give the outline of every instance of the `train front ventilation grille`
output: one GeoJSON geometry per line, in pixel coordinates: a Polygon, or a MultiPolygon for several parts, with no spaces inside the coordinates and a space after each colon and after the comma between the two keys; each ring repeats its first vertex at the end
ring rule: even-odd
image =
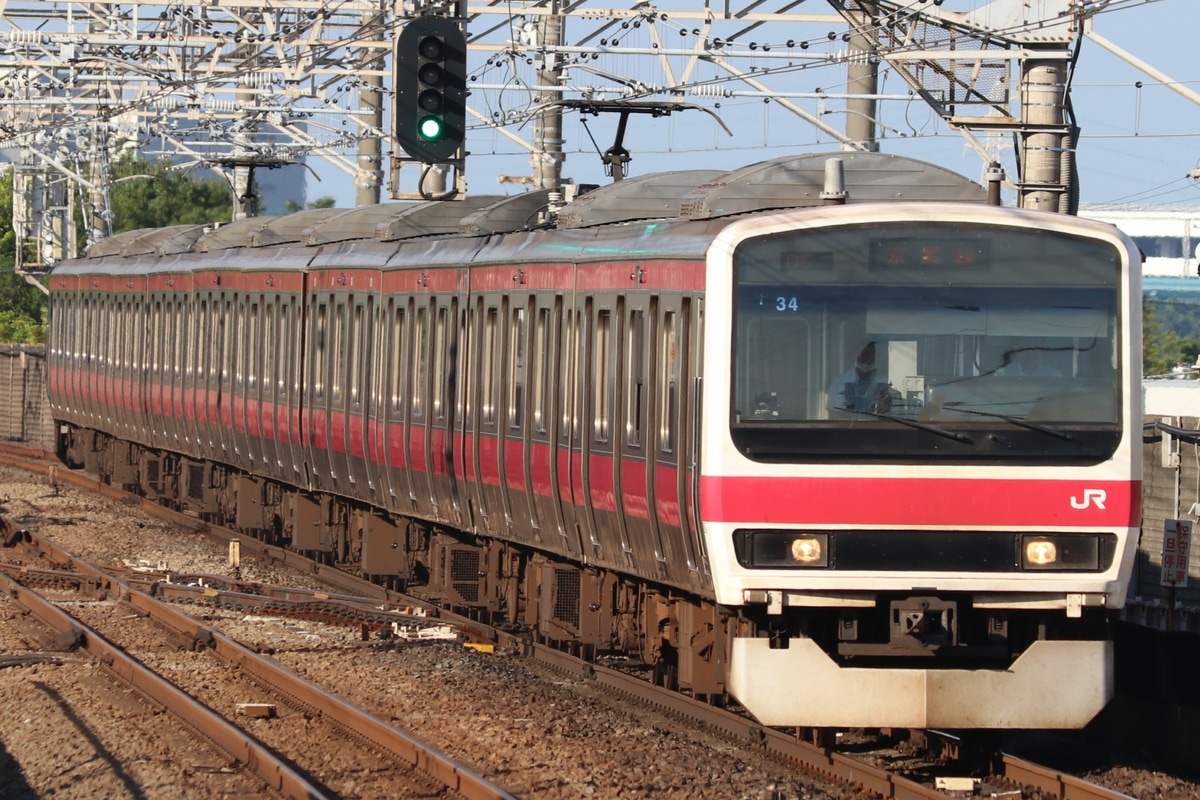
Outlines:
{"type": "Polygon", "coordinates": [[[480,589],[480,553],[473,550],[453,550],[450,555],[450,582],[452,587],[465,602],[474,603],[479,601],[480,589]]]}
{"type": "Polygon", "coordinates": [[[580,620],[580,574],[577,570],[555,569],[555,584],[553,618],[558,621],[573,627],[578,628],[580,620]]]}
{"type": "Polygon", "coordinates": [[[204,499],[204,469],[203,465],[195,464],[190,464],[188,468],[187,492],[189,498],[193,500],[200,501],[204,499]]]}

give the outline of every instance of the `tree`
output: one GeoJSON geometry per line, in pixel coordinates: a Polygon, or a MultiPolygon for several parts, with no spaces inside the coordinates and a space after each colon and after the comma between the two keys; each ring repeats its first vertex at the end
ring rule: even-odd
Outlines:
{"type": "MultiPolygon", "coordinates": [[[[323,209],[334,208],[336,205],[336,198],[329,196],[323,196],[307,203],[307,209],[323,209]]],[[[302,210],[301,204],[293,200],[288,200],[286,204],[286,210],[290,213],[302,210]]]]}
{"type": "Polygon", "coordinates": [[[15,271],[16,257],[16,236],[12,226],[13,210],[13,172],[9,170],[0,176],[0,341],[8,343],[37,344],[45,342],[47,307],[45,296],[15,271]]]}
{"type": "Polygon", "coordinates": [[[214,178],[196,178],[175,170],[171,161],[165,158],[153,161],[125,152],[111,167],[112,183],[109,194],[110,207],[113,214],[112,233],[140,229],[185,224],[204,224],[231,220],[233,212],[232,192],[224,181],[214,178]]]}
{"type": "Polygon", "coordinates": [[[1186,358],[1184,347],[1190,341],[1163,325],[1157,312],[1158,304],[1143,300],[1143,376],[1168,376],[1175,365],[1186,358]]]}

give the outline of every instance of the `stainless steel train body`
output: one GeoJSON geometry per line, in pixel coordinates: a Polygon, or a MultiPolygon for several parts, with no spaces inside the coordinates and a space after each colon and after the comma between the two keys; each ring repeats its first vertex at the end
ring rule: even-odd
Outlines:
{"type": "Polygon", "coordinates": [[[121,236],[53,272],[49,384],[63,458],[145,494],[411,589],[584,653],[630,653],[657,667],[656,678],[718,701],[729,693],[766,724],[820,727],[1081,727],[1113,692],[1109,615],[1124,602],[1140,516],[1140,280],[1136,248],[1113,228],[1076,219],[986,206],[981,188],[923,163],[869,154],[846,158],[850,204],[821,205],[826,156],[776,160],[737,171],[651,176],[589,193],[558,211],[555,224],[527,226],[545,196],[379,207],[236,223],[211,233],[182,229],[121,236]]]}

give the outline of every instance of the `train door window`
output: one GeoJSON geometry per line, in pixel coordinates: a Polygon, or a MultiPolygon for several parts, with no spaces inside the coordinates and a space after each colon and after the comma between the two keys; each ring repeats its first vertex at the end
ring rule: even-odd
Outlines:
{"type": "Polygon", "coordinates": [[[532,392],[531,401],[531,408],[533,429],[539,433],[545,433],[547,429],[546,420],[547,385],[549,372],[548,363],[550,352],[549,309],[543,308],[537,310],[534,334],[531,353],[531,368],[530,383],[532,392]]]}
{"type": "Polygon", "coordinates": [[[411,414],[413,419],[421,419],[424,414],[424,401],[425,391],[429,378],[429,366],[430,358],[428,348],[429,337],[428,322],[428,308],[423,306],[416,309],[415,329],[413,338],[414,350],[417,362],[411,399],[411,414]]]}
{"type": "MultiPolygon", "coordinates": [[[[126,310],[124,301],[117,297],[111,297],[108,302],[113,310],[114,334],[111,339],[129,342],[125,321],[126,310]]],[[[126,359],[131,356],[132,346],[119,349],[115,349],[115,341],[109,341],[110,362],[116,370],[123,370],[126,366],[126,359]]],[[[105,344],[93,341],[87,341],[86,353],[89,366],[93,360],[92,354],[99,353],[98,344],[101,348],[105,344]]],[[[89,328],[89,332],[95,331],[94,326],[89,328]]]]}
{"type": "Polygon", "coordinates": [[[221,317],[218,332],[218,337],[220,358],[219,369],[220,382],[221,386],[228,386],[230,381],[231,353],[230,339],[236,334],[233,328],[233,303],[226,298],[221,307],[221,317]]]}
{"type": "Polygon", "coordinates": [[[293,365],[295,357],[294,348],[297,342],[291,333],[295,318],[294,309],[296,302],[295,298],[287,298],[280,304],[278,328],[279,334],[277,344],[277,365],[276,375],[277,393],[279,397],[286,397],[288,393],[288,387],[295,378],[293,365]]]}
{"type": "Polygon", "coordinates": [[[173,351],[174,345],[173,305],[171,301],[165,299],[158,304],[156,326],[152,329],[164,331],[164,335],[153,337],[158,340],[156,344],[156,354],[155,370],[160,382],[164,383],[169,380],[171,373],[171,355],[173,351]]]}
{"type": "Polygon", "coordinates": [[[390,323],[391,360],[390,411],[393,418],[402,418],[406,385],[404,380],[407,375],[406,364],[405,337],[406,309],[392,298],[389,302],[391,306],[390,323]]]}
{"type": "MultiPolygon", "coordinates": [[[[111,311],[112,316],[111,335],[106,343],[93,340],[87,342],[88,361],[92,361],[92,354],[96,354],[97,359],[107,350],[107,356],[106,363],[111,365],[117,370],[124,370],[127,365],[127,360],[130,356],[132,348],[128,347],[118,348],[117,342],[130,342],[126,321],[127,310],[124,301],[117,297],[110,297],[105,299],[105,304],[111,311]]],[[[88,332],[94,332],[96,328],[90,328],[88,332]]]]}
{"type": "Polygon", "coordinates": [[[263,337],[259,346],[262,362],[260,375],[263,395],[269,395],[275,389],[274,376],[277,360],[278,335],[276,330],[279,299],[278,295],[268,301],[264,297],[263,320],[263,337]]]}
{"type": "Polygon", "coordinates": [[[449,356],[449,325],[450,315],[449,310],[445,306],[437,308],[433,347],[434,357],[432,363],[432,413],[434,420],[444,420],[446,415],[445,401],[447,360],[449,356]]]}
{"type": "Polygon", "coordinates": [[[348,313],[346,302],[337,302],[334,318],[334,328],[330,351],[333,356],[330,363],[331,373],[329,380],[329,390],[332,403],[339,406],[343,401],[343,391],[345,384],[345,374],[349,356],[348,313]]]}
{"type": "MultiPolygon", "coordinates": [[[[148,349],[150,362],[148,366],[154,384],[158,384],[162,382],[164,370],[166,347],[167,343],[163,336],[151,336],[148,349]]],[[[149,315],[151,327],[147,330],[160,331],[164,330],[163,324],[165,319],[165,305],[161,299],[155,298],[149,315]]]]}
{"type": "Polygon", "coordinates": [[[137,304],[130,301],[125,304],[126,313],[123,320],[125,329],[129,338],[130,345],[128,357],[125,362],[127,368],[135,373],[138,367],[139,359],[137,332],[139,319],[138,314],[140,310],[137,304]]]}
{"type": "Polygon", "coordinates": [[[313,351],[313,364],[312,375],[314,383],[314,395],[316,399],[323,400],[325,396],[325,374],[328,326],[328,304],[320,303],[317,308],[315,339],[313,351]]]}
{"type": "Polygon", "coordinates": [[[483,393],[481,415],[481,422],[486,425],[494,425],[496,420],[496,403],[495,399],[496,377],[496,355],[499,334],[498,325],[499,310],[493,307],[486,309],[483,334],[482,369],[482,387],[483,393]]]}
{"type": "MultiPolygon", "coordinates": [[[[149,346],[147,355],[148,369],[152,382],[158,383],[161,359],[161,337],[155,336],[149,346]]],[[[161,330],[162,310],[162,301],[156,298],[149,310],[149,324],[151,330],[161,330]]]]}
{"type": "Polygon", "coordinates": [[[626,395],[625,410],[625,441],[627,446],[636,448],[641,447],[642,437],[645,367],[645,312],[639,308],[631,311],[626,337],[625,356],[626,360],[625,379],[626,395]]]}
{"type": "Polygon", "coordinates": [[[91,366],[92,354],[102,357],[108,354],[92,346],[91,336],[100,335],[104,337],[103,341],[107,343],[113,337],[108,335],[108,315],[101,315],[97,310],[97,303],[95,297],[88,297],[88,305],[86,305],[86,317],[84,321],[84,326],[78,337],[80,354],[85,365],[91,366]]]}
{"type": "Polygon", "coordinates": [[[184,372],[184,358],[186,350],[186,336],[187,328],[185,324],[186,317],[189,311],[189,305],[186,298],[177,298],[174,305],[175,311],[172,315],[174,340],[173,361],[173,372],[175,380],[181,379],[184,372]]]}
{"type": "Polygon", "coordinates": [[[142,371],[145,358],[143,332],[146,326],[143,316],[145,312],[142,301],[134,301],[132,318],[133,322],[133,336],[134,346],[131,360],[134,376],[138,375],[142,371]]]}
{"type": "Polygon", "coordinates": [[[251,395],[257,390],[258,377],[261,372],[261,357],[263,351],[261,333],[260,302],[252,302],[249,308],[248,335],[243,338],[247,351],[246,368],[246,386],[251,395]]]}
{"type": "Polygon", "coordinates": [[[234,306],[234,329],[231,333],[233,348],[234,365],[233,366],[235,391],[241,396],[244,390],[246,375],[249,365],[247,360],[250,337],[247,333],[249,317],[246,300],[239,298],[234,306]]]}
{"type": "Polygon", "coordinates": [[[594,437],[597,442],[608,442],[610,435],[611,407],[610,400],[610,389],[612,370],[612,349],[611,310],[601,309],[596,316],[596,326],[593,357],[585,362],[593,365],[593,375],[592,392],[594,437]]]}
{"type": "Polygon", "coordinates": [[[191,382],[195,376],[196,342],[202,332],[201,323],[197,316],[198,307],[194,299],[189,297],[185,302],[186,310],[186,320],[181,323],[181,335],[184,341],[183,349],[183,376],[186,381],[191,382]]]}
{"type": "Polygon", "coordinates": [[[356,406],[361,403],[361,395],[359,383],[362,373],[360,361],[361,354],[364,350],[362,338],[364,334],[362,306],[355,304],[350,312],[348,320],[347,340],[345,347],[346,357],[346,382],[349,405],[356,406]]]}
{"type": "Polygon", "coordinates": [[[170,381],[175,375],[175,366],[178,361],[175,352],[177,345],[177,327],[178,309],[174,299],[170,298],[164,302],[164,310],[163,327],[166,332],[166,339],[163,344],[162,353],[161,371],[164,382],[170,381]]]}
{"type": "Polygon", "coordinates": [[[195,349],[196,357],[196,375],[197,381],[204,381],[210,379],[209,367],[210,355],[212,351],[211,344],[211,319],[209,313],[209,304],[207,298],[202,298],[199,304],[199,335],[197,345],[195,349]]]}
{"type": "Polygon", "coordinates": [[[679,361],[678,352],[676,311],[668,311],[663,316],[659,339],[658,376],[658,406],[659,410],[658,445],[662,452],[673,452],[675,448],[675,430],[678,407],[679,361]]]}
{"type": "Polygon", "coordinates": [[[104,353],[103,361],[97,360],[100,365],[116,372],[125,367],[120,358],[127,353],[128,348],[120,350],[116,349],[116,341],[126,341],[125,332],[121,325],[122,318],[125,313],[125,303],[114,297],[110,296],[96,301],[100,303],[103,317],[104,342],[99,342],[93,337],[89,349],[94,353],[104,353]]]}
{"type": "MultiPolygon", "coordinates": [[[[120,339],[130,343],[129,347],[117,351],[122,371],[130,370],[135,366],[136,350],[135,334],[133,330],[131,321],[133,313],[132,304],[127,301],[120,301],[120,339]]],[[[96,352],[95,348],[91,348],[91,352],[96,352]]]]}
{"type": "MultiPolygon", "coordinates": [[[[565,313],[564,339],[562,349],[562,379],[559,384],[564,394],[562,403],[561,436],[569,440],[578,436],[580,425],[578,418],[577,405],[581,400],[577,385],[576,366],[578,357],[584,346],[583,341],[585,337],[586,325],[581,322],[585,317],[568,308],[565,313]]],[[[590,300],[586,309],[590,312],[590,300]]]]}
{"type": "Polygon", "coordinates": [[[526,308],[513,308],[509,333],[508,362],[508,384],[507,423],[510,428],[520,428],[522,423],[525,382],[526,313],[526,308]]]}
{"type": "Polygon", "coordinates": [[[100,317],[103,323],[103,329],[98,331],[93,327],[86,328],[81,338],[86,344],[86,353],[96,353],[98,358],[104,357],[106,368],[119,368],[119,360],[121,351],[117,346],[118,341],[125,341],[120,331],[120,305],[113,296],[109,296],[101,303],[95,299],[89,302],[99,305],[100,317]],[[88,335],[101,335],[105,338],[94,341],[88,341],[88,335]]]}

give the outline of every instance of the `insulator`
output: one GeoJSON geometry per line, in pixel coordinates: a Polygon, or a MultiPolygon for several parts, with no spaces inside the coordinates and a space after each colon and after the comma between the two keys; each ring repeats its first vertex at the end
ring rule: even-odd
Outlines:
{"type": "Polygon", "coordinates": [[[731,97],[733,91],[722,85],[703,84],[692,88],[690,94],[694,96],[707,97],[731,97]]]}

